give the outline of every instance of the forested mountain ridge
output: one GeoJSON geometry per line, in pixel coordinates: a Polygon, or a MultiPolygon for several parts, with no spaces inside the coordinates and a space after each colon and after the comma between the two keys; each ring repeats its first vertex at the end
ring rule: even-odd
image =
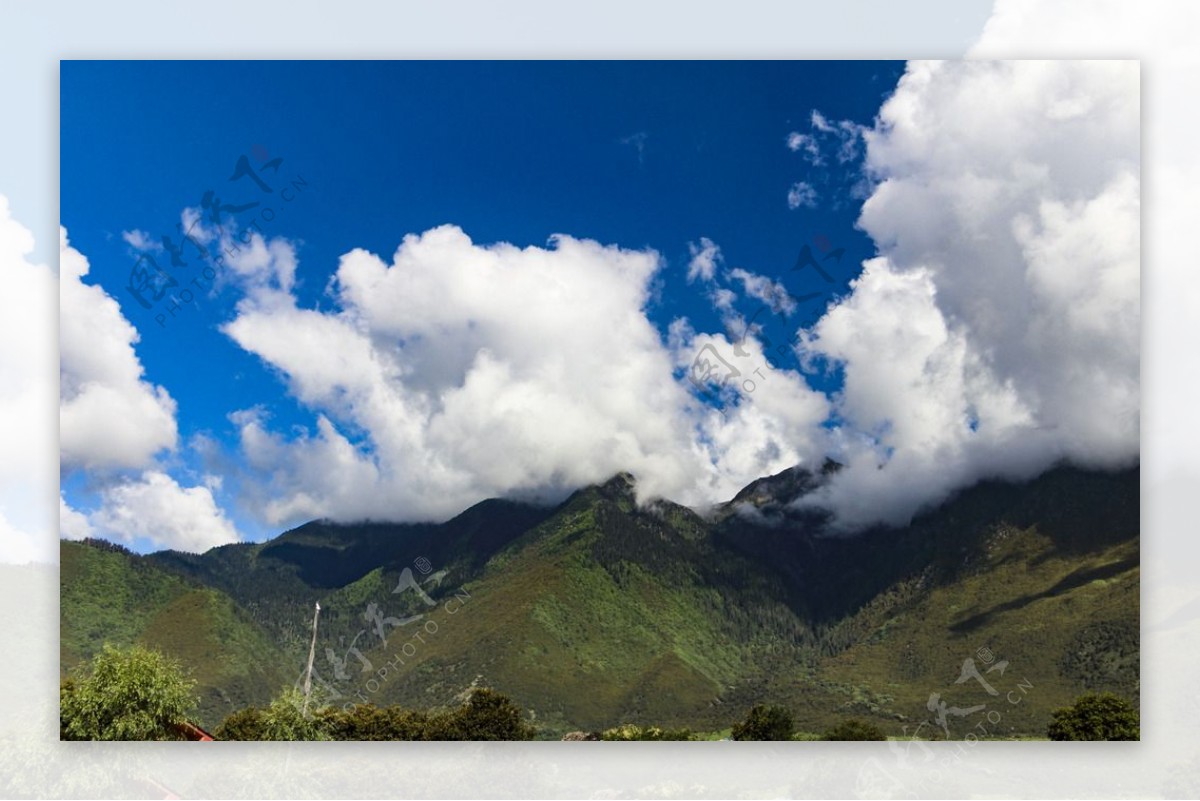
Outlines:
{"type": "MultiPolygon", "coordinates": [[[[817,471],[797,468],[755,482],[706,516],[664,500],[638,506],[629,474],[578,491],[553,509],[499,500],[484,501],[443,524],[306,524],[266,543],[225,546],[200,555],[169,553],[121,557],[136,566],[107,580],[139,587],[139,570],[154,577],[155,599],[197,586],[223,600],[272,648],[289,684],[302,669],[314,601],[322,605],[317,667],[319,685],[339,703],[364,700],[425,708],[447,703],[472,684],[494,686],[531,711],[546,735],[635,721],[721,730],[759,701],[786,703],[812,731],[852,711],[896,730],[930,716],[924,707],[931,692],[953,695],[963,661],[985,647],[1043,690],[1005,718],[1013,733],[1037,733],[1050,709],[1086,689],[1111,689],[1137,699],[1138,468],[1108,473],[1061,467],[1026,483],[983,482],[898,529],[881,528],[850,537],[830,537],[820,513],[794,511],[791,504],[838,469],[829,462],[817,471]]],[[[155,631],[142,617],[120,613],[121,598],[101,610],[63,591],[64,666],[81,658],[105,636],[146,641],[155,631]]],[[[77,560],[79,571],[104,572],[97,560],[77,560]]],[[[64,589],[68,552],[91,546],[64,543],[64,589]]],[[[205,613],[194,625],[212,627],[212,614],[205,613]]]]}

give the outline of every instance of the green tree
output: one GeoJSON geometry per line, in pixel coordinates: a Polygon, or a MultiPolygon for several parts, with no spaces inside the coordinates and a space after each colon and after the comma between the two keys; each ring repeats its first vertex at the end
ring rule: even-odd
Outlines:
{"type": "Polygon", "coordinates": [[[231,713],[225,718],[212,733],[216,740],[242,741],[254,741],[268,739],[266,735],[265,710],[254,706],[231,713]]]}
{"type": "Polygon", "coordinates": [[[313,688],[313,694],[310,698],[307,711],[305,709],[303,692],[297,687],[288,687],[262,712],[261,735],[258,739],[274,741],[292,741],[325,740],[331,739],[325,724],[327,718],[326,707],[320,698],[317,689],[313,688]]]}
{"type": "Polygon", "coordinates": [[[178,662],[156,651],[138,646],[122,650],[107,644],[90,664],[83,666],[60,687],[60,737],[67,740],[172,740],[185,739],[178,728],[199,704],[193,693],[195,682],[185,676],[178,662]]]}
{"type": "Polygon", "coordinates": [[[745,720],[735,725],[732,730],[732,739],[737,740],[790,740],[794,729],[793,719],[789,711],[783,707],[758,704],[750,710],[745,720]]]}
{"type": "Polygon", "coordinates": [[[372,741],[463,740],[530,740],[535,734],[534,727],[521,721],[521,710],[508,697],[489,689],[477,689],[462,707],[451,711],[432,714],[404,709],[398,706],[378,707],[372,704],[359,704],[345,710],[323,705],[319,698],[310,699],[308,714],[304,713],[302,692],[294,688],[288,688],[266,708],[249,708],[230,714],[214,733],[218,739],[251,740],[327,740],[372,741]]]}
{"type": "Polygon", "coordinates": [[[426,740],[532,740],[535,733],[534,727],[521,721],[521,711],[513,701],[506,696],[489,688],[481,688],[474,691],[463,707],[449,714],[432,719],[426,733],[426,740]]]}
{"type": "Polygon", "coordinates": [[[1051,740],[1062,741],[1095,741],[1100,740],[1123,741],[1140,739],[1140,723],[1138,711],[1130,702],[1111,693],[1090,693],[1078,697],[1073,705],[1055,710],[1048,728],[1048,735],[1051,740]]]}
{"type": "Polygon", "coordinates": [[[887,737],[880,728],[872,723],[856,719],[851,719],[842,722],[826,732],[822,739],[829,741],[886,741],[887,737]]]}
{"type": "Polygon", "coordinates": [[[324,713],[326,729],[333,739],[353,741],[413,741],[425,739],[429,724],[429,716],[423,713],[403,709],[398,706],[378,707],[373,704],[358,704],[346,710],[329,710],[324,713]]]}

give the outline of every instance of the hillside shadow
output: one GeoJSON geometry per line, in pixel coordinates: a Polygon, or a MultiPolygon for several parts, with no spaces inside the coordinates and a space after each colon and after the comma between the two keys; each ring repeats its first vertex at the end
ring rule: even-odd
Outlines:
{"type": "Polygon", "coordinates": [[[989,622],[998,615],[1024,607],[1036,601],[1057,596],[1096,580],[1111,578],[1139,565],[1140,559],[1132,557],[1095,568],[1076,570],[1043,592],[1025,596],[998,605],[950,626],[952,632],[961,634],[971,631],[989,622]]]}

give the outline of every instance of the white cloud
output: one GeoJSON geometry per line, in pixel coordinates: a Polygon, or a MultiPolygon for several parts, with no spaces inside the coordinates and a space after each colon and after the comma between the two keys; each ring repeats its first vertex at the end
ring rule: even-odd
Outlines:
{"type": "Polygon", "coordinates": [[[811,208],[815,208],[817,204],[818,196],[816,189],[811,184],[801,181],[793,184],[789,189],[787,198],[788,208],[794,210],[802,207],[811,208]]]}
{"type": "Polygon", "coordinates": [[[216,546],[239,541],[236,530],[216,503],[209,489],[203,486],[181,487],[172,477],[158,470],[148,470],[137,480],[126,479],[105,488],[101,493],[102,507],[81,523],[77,517],[70,517],[71,532],[78,533],[83,525],[89,525],[99,536],[132,544],[139,539],[146,539],[156,548],[172,549],[190,552],[202,552],[216,546]]]}
{"type": "MultiPolygon", "coordinates": [[[[797,462],[813,462],[830,446],[848,465],[824,496],[849,528],[884,519],[896,522],[980,477],[1030,475],[1065,457],[1087,465],[1112,465],[1136,458],[1138,446],[1138,191],[1136,66],[1041,63],[912,64],[872,130],[865,132],[814,113],[814,130],[869,145],[865,161],[875,184],[859,220],[879,249],[846,298],[803,335],[805,359],[823,357],[842,366],[846,384],[834,400],[841,427],[825,432],[829,402],[794,371],[772,369],[760,352],[767,338],[755,330],[741,342],[674,324],[665,350],[643,313],[657,256],[559,237],[552,249],[476,246],[455,227],[407,237],[390,264],[362,250],[344,255],[332,288],[341,310],[335,313],[299,309],[285,292],[244,300],[226,333],[284,374],[294,395],[319,412],[315,432],[289,441],[254,415],[241,426],[247,457],[274,476],[264,506],[275,523],[314,515],[400,517],[445,515],[480,497],[533,488],[570,487],[630,468],[644,480],[647,492],[697,504],[727,495],[747,480],[797,462]],[[690,372],[700,352],[742,384],[715,388],[728,403],[725,414],[694,404],[669,371],[690,372]]],[[[717,285],[720,248],[706,238],[690,248],[689,280],[702,279],[730,332],[738,327],[733,288],[717,285]]],[[[774,281],[736,268],[723,277],[784,315],[790,299],[774,281]]],[[[815,201],[815,189],[800,183],[791,206],[815,201]]]]}
{"type": "Polygon", "coordinates": [[[87,515],[80,512],[68,505],[64,497],[60,493],[59,510],[59,530],[61,539],[81,540],[95,535],[95,531],[88,519],[87,515]]]}
{"type": "Polygon", "coordinates": [[[53,497],[57,470],[54,435],[56,357],[54,337],[43,333],[46,320],[53,320],[58,300],[57,283],[50,267],[28,261],[35,244],[31,232],[11,217],[7,198],[0,194],[0,443],[0,562],[55,561],[53,497]]]}
{"type": "Polygon", "coordinates": [[[790,133],[787,138],[788,147],[794,151],[805,149],[811,164],[818,167],[822,164],[820,140],[832,140],[837,148],[837,159],[840,165],[853,161],[858,158],[863,137],[868,128],[851,120],[831,121],[818,110],[813,109],[810,116],[810,125],[815,134],[790,133]]]}
{"type": "Polygon", "coordinates": [[[712,289],[708,296],[714,308],[720,312],[725,314],[732,313],[738,296],[735,292],[724,287],[717,287],[712,289]]]}
{"type": "MultiPolygon", "coordinates": [[[[685,379],[672,376],[690,366],[693,343],[677,336],[674,348],[664,344],[643,311],[660,258],[652,251],[629,251],[563,236],[555,237],[550,248],[475,245],[459,228],[445,226],[405,239],[389,264],[362,249],[343,256],[331,287],[341,311],[319,312],[274,299],[266,306],[247,296],[225,333],[282,373],[293,395],[318,412],[315,432],[290,438],[273,431],[261,411],[235,414],[248,464],[270,477],[261,489],[266,519],[274,525],[320,515],[341,519],[438,517],[451,514],[484,497],[527,491],[555,492],[603,479],[622,469],[636,473],[643,495],[706,502],[791,459],[810,458],[791,410],[785,423],[763,418],[786,394],[782,388],[762,391],[763,401],[738,416],[747,438],[710,447],[715,413],[694,402],[685,379]],[[736,452],[736,463],[712,463],[736,452]]],[[[801,387],[791,391],[808,399],[801,412],[824,407],[824,398],[801,387]]],[[[717,247],[704,239],[693,255],[716,265],[717,247]]]]}
{"type": "MultiPolygon", "coordinates": [[[[279,526],[321,516],[342,520],[443,518],[484,497],[516,493],[554,494],[629,469],[640,477],[642,494],[698,504],[729,496],[752,478],[821,458],[831,445],[848,465],[824,496],[849,528],[881,518],[896,521],[982,476],[1029,475],[1062,458],[1104,466],[1136,458],[1138,415],[1137,67],[1036,62],[1015,64],[913,64],[871,130],[812,112],[813,134],[836,139],[840,161],[854,159],[863,141],[872,187],[859,221],[879,249],[845,299],[802,336],[806,359],[825,358],[843,367],[846,386],[833,400],[842,426],[826,432],[830,401],[793,370],[771,368],[762,350],[768,338],[699,333],[677,320],[664,344],[645,312],[660,265],[658,256],[558,235],[547,248],[475,244],[454,225],[407,236],[389,262],[362,249],[345,253],[327,290],[335,309],[300,308],[294,295],[297,255],[293,243],[253,236],[229,259],[228,279],[244,292],[225,334],[280,373],[292,395],[314,413],[311,431],[278,431],[263,409],[234,413],[242,454],[258,480],[238,482],[268,524],[279,526]],[[701,352],[731,373],[731,384],[708,387],[726,399],[724,413],[696,402],[687,380],[701,352]]],[[[122,510],[187,495],[194,522],[162,535],[174,541],[236,537],[205,486],[183,489],[164,473],[152,471],[103,491],[103,507],[84,522],[123,537],[146,536],[122,510]]],[[[722,275],[720,247],[705,237],[689,246],[688,283],[700,280],[726,325],[737,320],[735,287],[786,315],[792,301],[775,281],[737,268],[722,275]]],[[[137,397],[171,399],[142,379],[131,327],[110,340],[125,345],[117,385],[137,397]]],[[[816,188],[802,181],[789,191],[790,207],[816,206],[816,188]]]]}
{"type": "MultiPolygon", "coordinates": [[[[798,370],[773,368],[763,351],[763,342],[752,335],[731,340],[720,334],[695,333],[685,323],[672,328],[672,342],[678,366],[705,383],[725,401],[724,413],[708,408],[697,431],[697,445],[715,469],[704,491],[685,501],[703,505],[731,497],[747,483],[746,477],[777,473],[794,465],[819,463],[826,442],[820,423],[828,417],[829,404],[824,394],[811,390],[798,370]]],[[[775,342],[775,356],[787,362],[792,356],[788,343],[775,342]]]]}
{"type": "Polygon", "coordinates": [[[794,131],[788,134],[785,141],[788,148],[794,152],[804,151],[803,155],[805,160],[813,166],[822,166],[824,161],[821,155],[819,144],[814,136],[794,131]]]}
{"type": "Polygon", "coordinates": [[[838,136],[839,140],[838,161],[843,164],[854,161],[859,157],[860,149],[864,135],[868,128],[850,120],[843,120],[838,123],[838,136]]]}
{"type": "Polygon", "coordinates": [[[134,249],[139,251],[162,250],[161,244],[154,241],[151,235],[144,231],[135,228],[134,230],[122,232],[122,239],[134,249]]]}
{"type": "Polygon", "coordinates": [[[843,363],[847,380],[838,408],[849,424],[846,458],[855,466],[837,479],[831,495],[847,522],[863,522],[862,510],[878,507],[888,519],[903,520],[917,508],[983,476],[1032,474],[1062,458],[1097,467],[1136,460],[1139,447],[1139,259],[1138,68],[1133,62],[923,62],[910,64],[895,94],[883,106],[877,126],[866,134],[868,168],[879,183],[863,208],[859,223],[877,244],[881,257],[868,263],[851,296],[822,319],[807,338],[811,350],[843,363]]]}
{"type": "Polygon", "coordinates": [[[223,255],[222,271],[217,274],[224,280],[231,280],[241,285],[245,291],[257,296],[261,303],[264,297],[277,293],[291,293],[295,281],[296,261],[295,245],[279,237],[268,241],[260,234],[244,231],[239,234],[228,231],[221,241],[220,248],[223,255]]]}
{"type": "Polygon", "coordinates": [[[717,267],[722,260],[720,248],[707,238],[702,237],[699,245],[689,242],[689,250],[691,257],[688,267],[687,277],[688,283],[692,283],[698,278],[705,282],[712,281],[717,267]]]}
{"type": "MultiPolygon", "coordinates": [[[[95,535],[130,542],[143,537],[155,546],[199,552],[218,544],[237,541],[237,534],[212,496],[210,479],[205,486],[182,487],[158,465],[157,456],[177,446],[176,404],[165,388],[148,382],[134,347],[140,336],[123,314],[117,301],[99,286],[85,284],[82,279],[90,271],[87,259],[68,243],[66,230],[60,230],[60,438],[62,470],[84,470],[99,497],[98,508],[88,515],[75,510],[59,495],[59,536],[72,539],[95,535]],[[127,474],[131,470],[141,474],[136,480],[127,474]]],[[[230,268],[248,287],[265,292],[280,282],[266,277],[262,261],[270,260],[275,276],[286,275],[288,252],[269,250],[258,240],[239,253],[230,268]]],[[[143,236],[125,236],[129,244],[145,243],[143,236]]]]}
{"type": "Polygon", "coordinates": [[[1045,466],[1060,452],[1048,431],[1038,428],[1032,414],[1012,387],[999,383],[968,345],[962,332],[951,328],[936,307],[936,287],[929,271],[897,272],[884,257],[869,261],[847,300],[833,307],[803,339],[808,354],[820,354],[843,365],[845,381],[836,406],[843,423],[834,436],[838,459],[848,465],[821,500],[835,507],[842,526],[853,528],[881,520],[903,524],[921,505],[941,500],[946,494],[981,475],[1020,476],[1045,466]]]}
{"type": "Polygon", "coordinates": [[[87,258],[69,245],[65,228],[60,233],[60,443],[63,468],[99,469],[139,468],[149,465],[156,453],[176,446],[175,402],[164,388],[143,380],[143,368],[134,349],[140,335],[123,315],[117,302],[100,287],[82,283],[89,269],[87,258]]]}
{"type": "Polygon", "coordinates": [[[783,284],[768,277],[752,273],[740,268],[735,268],[730,273],[730,277],[742,283],[744,293],[768,306],[773,313],[789,315],[795,311],[796,303],[783,284]]]}

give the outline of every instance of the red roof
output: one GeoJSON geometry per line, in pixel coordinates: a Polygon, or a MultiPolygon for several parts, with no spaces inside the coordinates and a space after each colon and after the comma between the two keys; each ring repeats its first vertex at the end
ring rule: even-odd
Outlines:
{"type": "Polygon", "coordinates": [[[177,724],[176,728],[187,740],[196,741],[215,741],[213,736],[198,726],[185,720],[184,722],[177,724]]]}

